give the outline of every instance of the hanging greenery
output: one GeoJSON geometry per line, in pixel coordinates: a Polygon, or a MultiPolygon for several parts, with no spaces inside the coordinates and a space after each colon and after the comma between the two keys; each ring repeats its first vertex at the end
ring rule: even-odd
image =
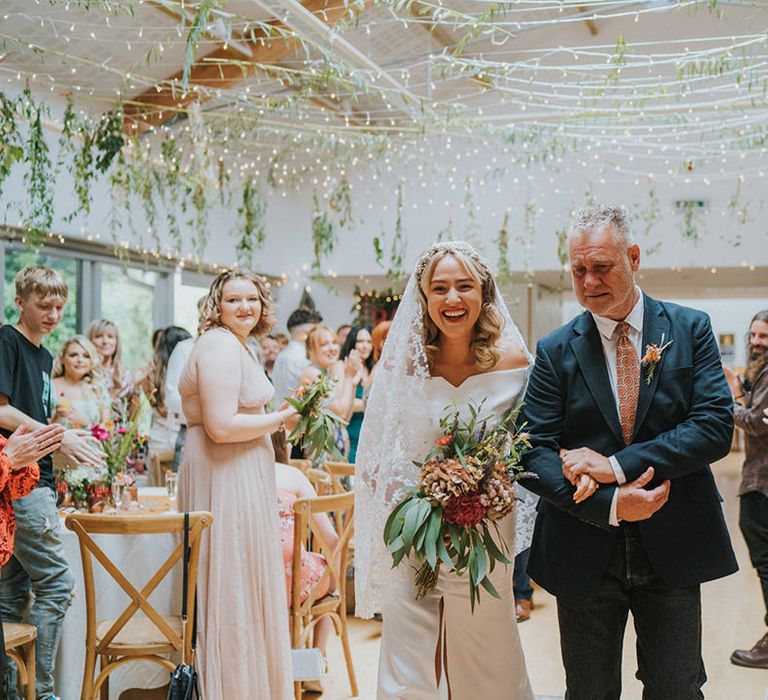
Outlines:
{"type": "Polygon", "coordinates": [[[98,127],[93,135],[94,145],[99,153],[95,162],[96,169],[103,174],[108,170],[115,157],[122,149],[125,144],[122,109],[118,107],[118,109],[110,111],[101,116],[98,127]]]}
{"type": "Polygon", "coordinates": [[[28,89],[24,89],[21,100],[21,110],[28,122],[28,135],[24,153],[24,161],[27,165],[24,178],[27,194],[27,202],[22,215],[22,222],[27,232],[27,241],[30,246],[40,246],[52,227],[54,214],[50,156],[49,149],[42,130],[42,116],[45,110],[44,106],[35,104],[28,89]]]}
{"type": "Polygon", "coordinates": [[[322,260],[333,252],[337,241],[337,234],[330,216],[325,208],[321,209],[318,197],[317,190],[313,191],[313,208],[311,222],[311,229],[314,257],[312,268],[315,273],[320,273],[322,260]]]}
{"type": "Polygon", "coordinates": [[[395,233],[390,247],[389,264],[387,275],[391,280],[395,281],[405,276],[404,264],[407,244],[403,230],[402,214],[403,206],[403,182],[401,181],[398,186],[397,191],[395,233]]]}
{"type": "Polygon", "coordinates": [[[522,245],[523,252],[524,280],[530,288],[533,284],[534,275],[532,255],[534,238],[536,233],[536,224],[537,212],[534,200],[528,200],[525,205],[523,224],[523,232],[520,238],[522,245]]]}
{"type": "Polygon", "coordinates": [[[646,202],[642,203],[637,203],[632,207],[631,218],[635,229],[641,231],[643,235],[647,237],[651,232],[656,223],[660,220],[661,209],[659,200],[654,188],[650,188],[648,194],[646,202]]]}
{"type": "Polygon", "coordinates": [[[477,215],[473,189],[473,182],[471,176],[467,176],[465,180],[465,188],[464,207],[466,211],[467,223],[464,232],[464,237],[466,241],[474,245],[478,245],[479,241],[480,227],[477,219],[477,215]]]}
{"type": "Polygon", "coordinates": [[[682,219],[680,229],[681,236],[685,239],[697,243],[700,239],[700,235],[698,229],[700,223],[700,209],[697,201],[693,200],[685,200],[678,205],[681,209],[682,219]]]}
{"type": "Polygon", "coordinates": [[[749,222],[750,218],[748,204],[742,192],[742,185],[744,181],[743,176],[738,176],[737,181],[736,188],[733,195],[729,201],[728,206],[730,212],[731,218],[736,220],[739,224],[743,225],[749,222]]]}
{"type": "Polygon", "coordinates": [[[0,195],[2,195],[4,181],[10,173],[12,167],[23,158],[24,150],[19,132],[16,123],[15,117],[16,107],[14,103],[6,97],[4,93],[0,92],[0,195]]]}
{"type": "Polygon", "coordinates": [[[266,237],[265,215],[266,211],[266,203],[259,189],[254,176],[249,176],[243,187],[243,194],[242,203],[238,210],[238,214],[242,221],[239,231],[239,237],[236,244],[236,250],[239,262],[251,269],[253,262],[253,253],[264,245],[266,237]]]}
{"type": "Polygon", "coordinates": [[[171,238],[174,252],[180,254],[183,241],[177,214],[179,206],[179,197],[181,193],[180,180],[181,163],[183,154],[174,135],[170,133],[166,133],[160,145],[161,162],[163,163],[162,179],[165,196],[164,201],[166,215],[167,231],[171,238]]]}
{"type": "Polygon", "coordinates": [[[206,28],[210,21],[210,15],[213,9],[221,7],[223,0],[199,0],[197,7],[192,23],[189,28],[187,35],[183,69],[182,84],[185,90],[189,88],[189,79],[192,66],[195,61],[198,44],[204,33],[206,28]]]}
{"type": "Polygon", "coordinates": [[[508,209],[505,213],[501,228],[496,241],[498,253],[497,271],[498,275],[498,282],[500,286],[505,286],[511,279],[511,270],[509,258],[509,219],[510,213],[508,209]]]}
{"type": "Polygon", "coordinates": [[[339,225],[343,227],[349,227],[354,225],[351,200],[351,186],[346,176],[342,173],[337,187],[330,195],[328,201],[329,208],[336,215],[339,225]]]}

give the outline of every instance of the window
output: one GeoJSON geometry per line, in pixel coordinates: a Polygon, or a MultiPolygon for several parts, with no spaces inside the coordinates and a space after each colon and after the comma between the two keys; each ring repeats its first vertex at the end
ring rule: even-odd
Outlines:
{"type": "Polygon", "coordinates": [[[102,264],[101,269],[101,317],[112,321],[118,328],[120,335],[122,361],[129,369],[134,370],[148,362],[152,353],[151,340],[152,334],[155,329],[154,312],[155,290],[158,276],[156,272],[118,265],[102,264]]]}

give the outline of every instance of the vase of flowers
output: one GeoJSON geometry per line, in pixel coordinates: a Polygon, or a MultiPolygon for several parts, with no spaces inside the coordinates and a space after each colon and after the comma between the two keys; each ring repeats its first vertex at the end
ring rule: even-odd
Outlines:
{"type": "Polygon", "coordinates": [[[99,442],[104,455],[107,472],[107,485],[111,487],[112,482],[117,474],[123,474],[135,468],[138,464],[142,464],[147,442],[147,437],[139,432],[136,420],[126,420],[116,423],[110,421],[104,426],[96,424],[90,427],[90,432],[99,442]]]}

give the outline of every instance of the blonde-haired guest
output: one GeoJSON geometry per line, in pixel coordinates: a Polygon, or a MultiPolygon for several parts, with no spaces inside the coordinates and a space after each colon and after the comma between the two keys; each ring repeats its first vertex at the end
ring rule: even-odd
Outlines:
{"type": "Polygon", "coordinates": [[[224,271],[213,282],[200,314],[200,335],[182,373],[179,390],[187,423],[186,441],[179,477],[179,508],[211,511],[215,524],[201,550],[198,585],[199,652],[197,658],[202,694],[208,700],[226,700],[258,696],[277,700],[293,698],[290,648],[284,576],[280,546],[274,455],[269,434],[284,428],[291,429],[298,421],[292,407],[268,413],[263,409],[275,392],[249,345],[249,339],[268,332],[272,324],[272,300],[262,278],[248,272],[224,271]]]}
{"type": "Polygon", "coordinates": [[[102,375],[108,392],[112,401],[112,412],[117,419],[123,417],[136,396],[136,387],[133,375],[124,365],[122,361],[119,330],[113,322],[106,319],[97,319],[90,324],[86,333],[88,339],[93,343],[101,358],[102,375]]]}
{"type": "Polygon", "coordinates": [[[100,355],[93,345],[84,335],[76,335],[63,343],[54,361],[52,373],[53,389],[51,399],[53,414],[51,420],[68,428],[77,428],[88,427],[94,424],[105,424],[110,418],[110,398],[102,380],[100,355]]]}
{"type": "MultiPolygon", "coordinates": [[[[328,325],[320,325],[312,329],[306,339],[307,356],[311,364],[301,373],[300,384],[309,384],[325,374],[336,380],[334,391],[323,406],[346,422],[350,420],[354,408],[355,386],[354,380],[360,369],[361,362],[357,351],[353,350],[343,361],[339,361],[340,348],[335,331],[328,325]]],[[[342,427],[338,429],[337,446],[343,455],[347,455],[349,450],[349,439],[346,429],[342,427]]]]}

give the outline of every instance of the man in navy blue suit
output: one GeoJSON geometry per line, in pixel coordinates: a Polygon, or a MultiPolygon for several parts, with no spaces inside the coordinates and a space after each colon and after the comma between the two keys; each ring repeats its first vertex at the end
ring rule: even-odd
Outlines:
{"type": "Polygon", "coordinates": [[[629,611],[637,631],[638,677],[644,685],[644,700],[692,700],[703,697],[701,689],[706,679],[701,653],[701,583],[738,570],[709,464],[728,454],[733,430],[732,401],[708,317],[702,312],[649,298],[633,281],[640,262],[640,248],[632,242],[626,212],[621,208],[591,207],[578,211],[569,229],[569,252],[574,291],[586,312],[540,340],[522,414],[533,445],[522,462],[540,478],[527,481],[525,486],[541,496],[528,570],[532,578],[556,596],[568,700],[620,700],[622,643],[629,611]]]}

